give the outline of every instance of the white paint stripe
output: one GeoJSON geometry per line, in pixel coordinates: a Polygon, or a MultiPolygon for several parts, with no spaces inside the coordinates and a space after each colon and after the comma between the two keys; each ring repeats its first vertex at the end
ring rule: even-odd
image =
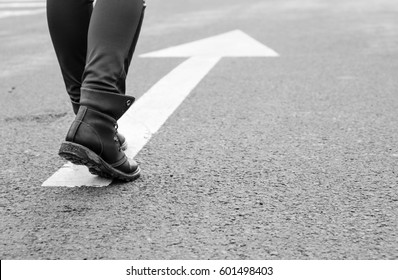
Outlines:
{"type": "MultiPolygon", "coordinates": [[[[184,62],[162,79],[140,98],[136,102],[123,116],[119,121],[119,131],[127,138],[129,148],[125,153],[130,158],[134,158],[137,153],[144,147],[149,140],[158,130],[189,94],[216,64],[221,59],[220,57],[208,58],[197,58],[193,57],[184,62]]],[[[84,186],[93,186],[98,187],[110,185],[111,180],[91,175],[85,166],[78,166],[68,163],[60,169],[41,185],[43,186],[63,186],[67,187],[84,186]]]]}
{"type": "Polygon", "coordinates": [[[192,57],[181,64],[161,80],[136,102],[132,107],[119,121],[120,132],[130,141],[128,143],[131,148],[128,152],[129,156],[134,157],[144,146],[153,134],[157,132],[168,118],[178,107],[189,94],[217,63],[222,58],[218,57],[192,57]],[[136,130],[141,131],[140,135],[136,135],[136,130]]]}
{"type": "Polygon", "coordinates": [[[6,11],[0,12],[0,18],[4,18],[16,16],[21,16],[32,15],[39,14],[45,12],[45,9],[38,9],[36,10],[26,10],[10,11],[6,11]]]}
{"type": "Polygon", "coordinates": [[[68,187],[83,186],[90,186],[97,187],[106,186],[110,184],[111,180],[90,174],[86,166],[81,166],[75,165],[69,162],[68,162],[55,173],[47,180],[41,186],[64,186],[68,187]]]}
{"type": "Polygon", "coordinates": [[[27,8],[46,7],[46,3],[44,2],[35,2],[17,3],[1,3],[0,1],[0,8],[27,8]]]}

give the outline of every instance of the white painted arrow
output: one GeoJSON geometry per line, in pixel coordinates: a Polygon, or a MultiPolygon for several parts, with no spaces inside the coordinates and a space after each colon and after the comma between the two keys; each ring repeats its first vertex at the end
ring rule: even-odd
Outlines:
{"type": "MultiPolygon", "coordinates": [[[[119,121],[119,131],[127,137],[129,149],[125,152],[130,159],[137,154],[190,93],[218,62],[223,57],[275,57],[279,56],[275,51],[265,46],[240,30],[236,30],[224,34],[166,49],[141,55],[141,57],[190,57],[154,85],[151,89],[135,102],[119,121]]],[[[111,180],[91,175],[85,166],[78,166],[68,163],[42,184],[45,186],[105,186],[110,184],[111,180]]]]}

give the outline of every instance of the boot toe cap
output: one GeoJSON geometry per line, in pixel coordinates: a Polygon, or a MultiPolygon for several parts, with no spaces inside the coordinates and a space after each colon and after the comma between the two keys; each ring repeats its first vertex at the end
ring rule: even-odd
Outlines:
{"type": "Polygon", "coordinates": [[[125,157],[122,163],[117,164],[113,164],[112,167],[126,174],[131,174],[135,173],[139,169],[139,165],[138,164],[135,160],[131,159],[128,159],[125,155],[125,157]]]}

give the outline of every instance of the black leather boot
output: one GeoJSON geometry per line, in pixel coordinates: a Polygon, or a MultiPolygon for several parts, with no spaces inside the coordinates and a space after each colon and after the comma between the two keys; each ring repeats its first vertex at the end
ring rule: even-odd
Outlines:
{"type": "Polygon", "coordinates": [[[75,164],[82,165],[86,165],[93,174],[108,178],[116,178],[121,180],[130,181],[136,179],[140,176],[140,169],[137,163],[131,160],[129,161],[121,148],[121,144],[117,135],[117,121],[134,102],[134,98],[130,96],[87,90],[82,90],[80,103],[80,107],[75,118],[59,151],[59,155],[75,164]]]}
{"type": "MultiPolygon", "coordinates": [[[[126,143],[126,138],[121,133],[117,132],[117,136],[121,145],[121,149],[124,151],[127,150],[128,146],[127,141],[126,143]]],[[[72,106],[75,114],[76,116],[80,107],[80,103],[75,101],[71,100],[72,106]]]]}

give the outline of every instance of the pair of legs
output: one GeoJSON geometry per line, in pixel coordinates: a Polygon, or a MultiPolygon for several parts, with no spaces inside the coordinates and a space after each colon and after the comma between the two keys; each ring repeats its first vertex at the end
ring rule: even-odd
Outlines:
{"type": "Polygon", "coordinates": [[[131,60],[139,35],[143,18],[145,4],[143,0],[98,0],[94,9],[93,4],[94,0],[47,0],[47,17],[50,34],[61,69],[67,91],[72,101],[79,102],[81,89],[82,88],[125,95],[125,80],[131,60]]]}
{"type": "Polygon", "coordinates": [[[65,84],[67,92],[71,100],[76,117],[70,128],[66,138],[66,142],[62,144],[59,155],[77,164],[83,164],[89,167],[91,173],[103,176],[128,180],[135,179],[139,173],[139,169],[136,163],[129,162],[121,149],[120,141],[122,137],[117,132],[117,121],[134,101],[133,97],[125,96],[126,87],[125,82],[130,64],[140,32],[145,6],[144,0],[99,0],[93,5],[94,0],[47,0],[47,17],[49,30],[65,84]]]}

